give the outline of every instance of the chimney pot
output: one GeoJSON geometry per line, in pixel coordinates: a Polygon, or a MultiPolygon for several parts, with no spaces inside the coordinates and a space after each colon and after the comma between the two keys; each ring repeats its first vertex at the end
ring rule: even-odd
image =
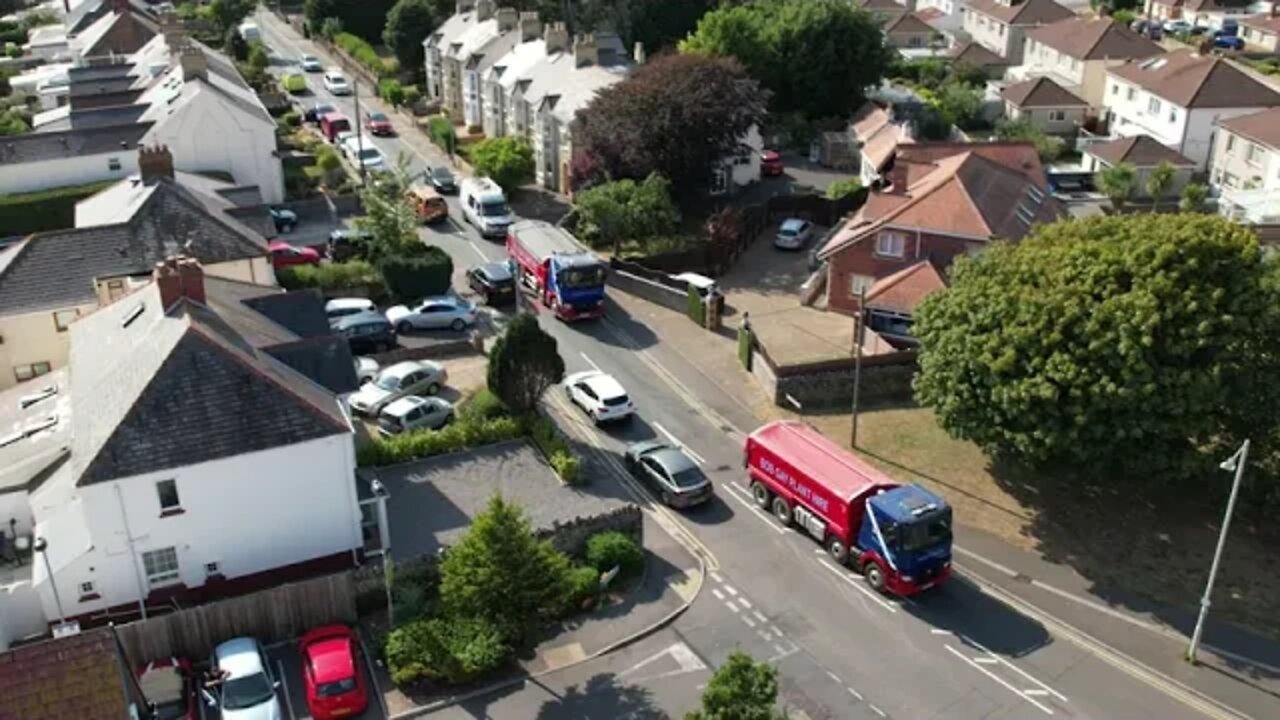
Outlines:
{"type": "Polygon", "coordinates": [[[544,37],[546,46],[545,51],[548,56],[565,51],[569,48],[569,37],[566,25],[562,22],[555,22],[547,25],[545,30],[544,37]]]}
{"type": "Polygon", "coordinates": [[[517,29],[519,21],[520,13],[514,8],[508,7],[498,8],[496,15],[499,33],[506,33],[517,29]]]}
{"type": "Polygon", "coordinates": [[[143,183],[149,185],[155,184],[162,177],[172,180],[174,176],[173,158],[170,151],[166,145],[157,145],[150,148],[143,146],[139,148],[138,166],[143,183]]]}
{"type": "Polygon", "coordinates": [[[476,0],[457,0],[456,5],[456,13],[459,14],[465,13],[474,10],[476,6],[476,0]]]}
{"type": "Polygon", "coordinates": [[[523,43],[535,40],[541,36],[543,31],[543,27],[537,12],[523,12],[519,14],[519,24],[520,36],[519,41],[523,43]]]}
{"type": "Polygon", "coordinates": [[[153,278],[159,288],[161,303],[166,311],[182,298],[206,305],[203,269],[197,260],[184,256],[171,256],[157,263],[153,272],[153,278]]]}
{"type": "Polygon", "coordinates": [[[476,7],[476,18],[477,22],[482,22],[493,18],[496,12],[496,4],[495,0],[477,0],[476,7]]]}
{"type": "Polygon", "coordinates": [[[208,61],[202,50],[198,47],[189,43],[182,46],[179,56],[179,62],[184,82],[199,78],[207,80],[208,76],[208,61]]]}
{"type": "Polygon", "coordinates": [[[636,65],[642,65],[646,62],[647,57],[644,45],[642,42],[637,41],[634,45],[633,55],[633,59],[636,65]]]}

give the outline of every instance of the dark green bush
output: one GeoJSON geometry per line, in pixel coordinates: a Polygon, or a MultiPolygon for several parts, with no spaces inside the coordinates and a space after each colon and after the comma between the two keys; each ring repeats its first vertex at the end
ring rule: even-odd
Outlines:
{"type": "Polygon", "coordinates": [[[574,454],[569,446],[557,432],[553,423],[548,418],[539,418],[532,424],[530,436],[534,443],[544,455],[558,476],[568,484],[576,484],[581,478],[580,461],[574,454]]]}
{"type": "Polygon", "coordinates": [[[393,75],[396,69],[396,64],[385,60],[379,56],[371,44],[357,36],[344,31],[333,36],[333,42],[359,63],[381,78],[393,75]]]}
{"type": "Polygon", "coordinates": [[[601,573],[607,572],[615,567],[620,567],[620,575],[628,577],[636,575],[643,569],[645,561],[644,551],[632,538],[620,532],[610,531],[594,535],[588,539],[586,557],[588,564],[601,573]]]}
{"type": "Polygon", "coordinates": [[[0,235],[25,235],[33,233],[75,227],[75,204],[110,185],[111,181],[20,194],[0,195],[0,235]]]}
{"type": "Polygon", "coordinates": [[[463,400],[458,407],[458,416],[461,421],[482,421],[509,416],[510,412],[503,402],[487,388],[480,388],[463,400]]]}
{"type": "Polygon", "coordinates": [[[379,81],[378,88],[378,96],[395,107],[401,106],[404,102],[405,93],[404,89],[399,81],[393,78],[386,78],[379,81]]]}
{"type": "Polygon", "coordinates": [[[296,128],[301,125],[301,115],[296,111],[288,111],[281,118],[281,120],[287,127],[296,128]]]}
{"type": "Polygon", "coordinates": [[[351,260],[346,262],[315,265],[304,265],[282,268],[277,271],[277,279],[281,286],[288,290],[314,288],[324,291],[336,291],[358,289],[377,289],[383,285],[382,277],[374,266],[364,260],[351,260]]]}
{"type": "Polygon", "coordinates": [[[569,577],[570,592],[565,615],[572,615],[593,603],[600,593],[600,572],[591,566],[577,566],[571,569],[569,577]]]}
{"type": "Polygon", "coordinates": [[[357,450],[357,464],[362,467],[386,466],[522,437],[526,431],[526,424],[508,416],[486,420],[459,420],[438,431],[424,430],[405,433],[389,438],[374,438],[357,450]]]}
{"type": "Polygon", "coordinates": [[[386,657],[393,682],[400,686],[424,680],[438,681],[453,684],[464,683],[499,667],[509,656],[511,650],[497,628],[482,619],[474,618],[437,618],[412,622],[393,630],[388,637],[386,645],[386,657]]]}
{"type": "Polygon", "coordinates": [[[452,284],[453,265],[451,257],[438,247],[421,245],[410,254],[397,252],[379,258],[378,266],[390,292],[402,301],[411,301],[448,292],[452,284]]]}

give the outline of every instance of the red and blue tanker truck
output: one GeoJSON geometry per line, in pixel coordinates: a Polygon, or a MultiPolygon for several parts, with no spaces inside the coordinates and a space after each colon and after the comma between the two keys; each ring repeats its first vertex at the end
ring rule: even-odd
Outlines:
{"type": "Polygon", "coordinates": [[[896,484],[891,478],[835,443],[807,424],[793,421],[777,421],[764,425],[749,435],[745,443],[745,457],[754,501],[784,524],[796,526],[823,544],[833,559],[860,571],[875,590],[903,596],[914,594],[943,582],[951,571],[952,510],[942,498],[919,486],[896,484]]]}
{"type": "Polygon", "coordinates": [[[509,256],[518,266],[519,274],[524,285],[536,292],[541,302],[563,320],[599,317],[604,314],[606,266],[602,260],[585,249],[563,229],[541,220],[521,220],[509,226],[506,243],[509,256]]]}

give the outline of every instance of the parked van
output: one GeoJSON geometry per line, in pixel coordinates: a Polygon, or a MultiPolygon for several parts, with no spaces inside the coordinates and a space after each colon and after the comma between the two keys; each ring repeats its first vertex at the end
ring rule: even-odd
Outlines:
{"type": "Polygon", "coordinates": [[[504,238],[513,219],[504,194],[501,188],[489,178],[464,178],[460,188],[460,200],[465,220],[477,228],[482,236],[488,238],[504,238]]]}
{"type": "Polygon", "coordinates": [[[247,42],[261,39],[261,33],[257,24],[252,22],[244,22],[239,26],[238,31],[242,38],[247,42]]]}
{"type": "Polygon", "coordinates": [[[352,126],[349,119],[345,115],[335,112],[326,114],[320,118],[320,130],[324,137],[331,143],[336,143],[338,134],[342,132],[351,130],[352,126]]]}
{"type": "Polygon", "coordinates": [[[434,189],[422,186],[413,186],[405,194],[405,199],[414,210],[418,218],[425,222],[433,222],[448,219],[448,205],[442,196],[434,189]]]}

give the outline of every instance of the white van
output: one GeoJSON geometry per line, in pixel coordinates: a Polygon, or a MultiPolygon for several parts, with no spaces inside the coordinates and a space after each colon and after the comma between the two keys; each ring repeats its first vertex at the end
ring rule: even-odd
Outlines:
{"type": "Polygon", "coordinates": [[[482,236],[488,238],[505,238],[508,228],[514,221],[502,189],[489,178],[465,178],[460,185],[459,198],[465,220],[477,228],[482,236]]]}
{"type": "Polygon", "coordinates": [[[260,30],[257,24],[252,22],[244,22],[239,27],[239,33],[243,39],[247,42],[261,39],[261,35],[260,30]]]}

